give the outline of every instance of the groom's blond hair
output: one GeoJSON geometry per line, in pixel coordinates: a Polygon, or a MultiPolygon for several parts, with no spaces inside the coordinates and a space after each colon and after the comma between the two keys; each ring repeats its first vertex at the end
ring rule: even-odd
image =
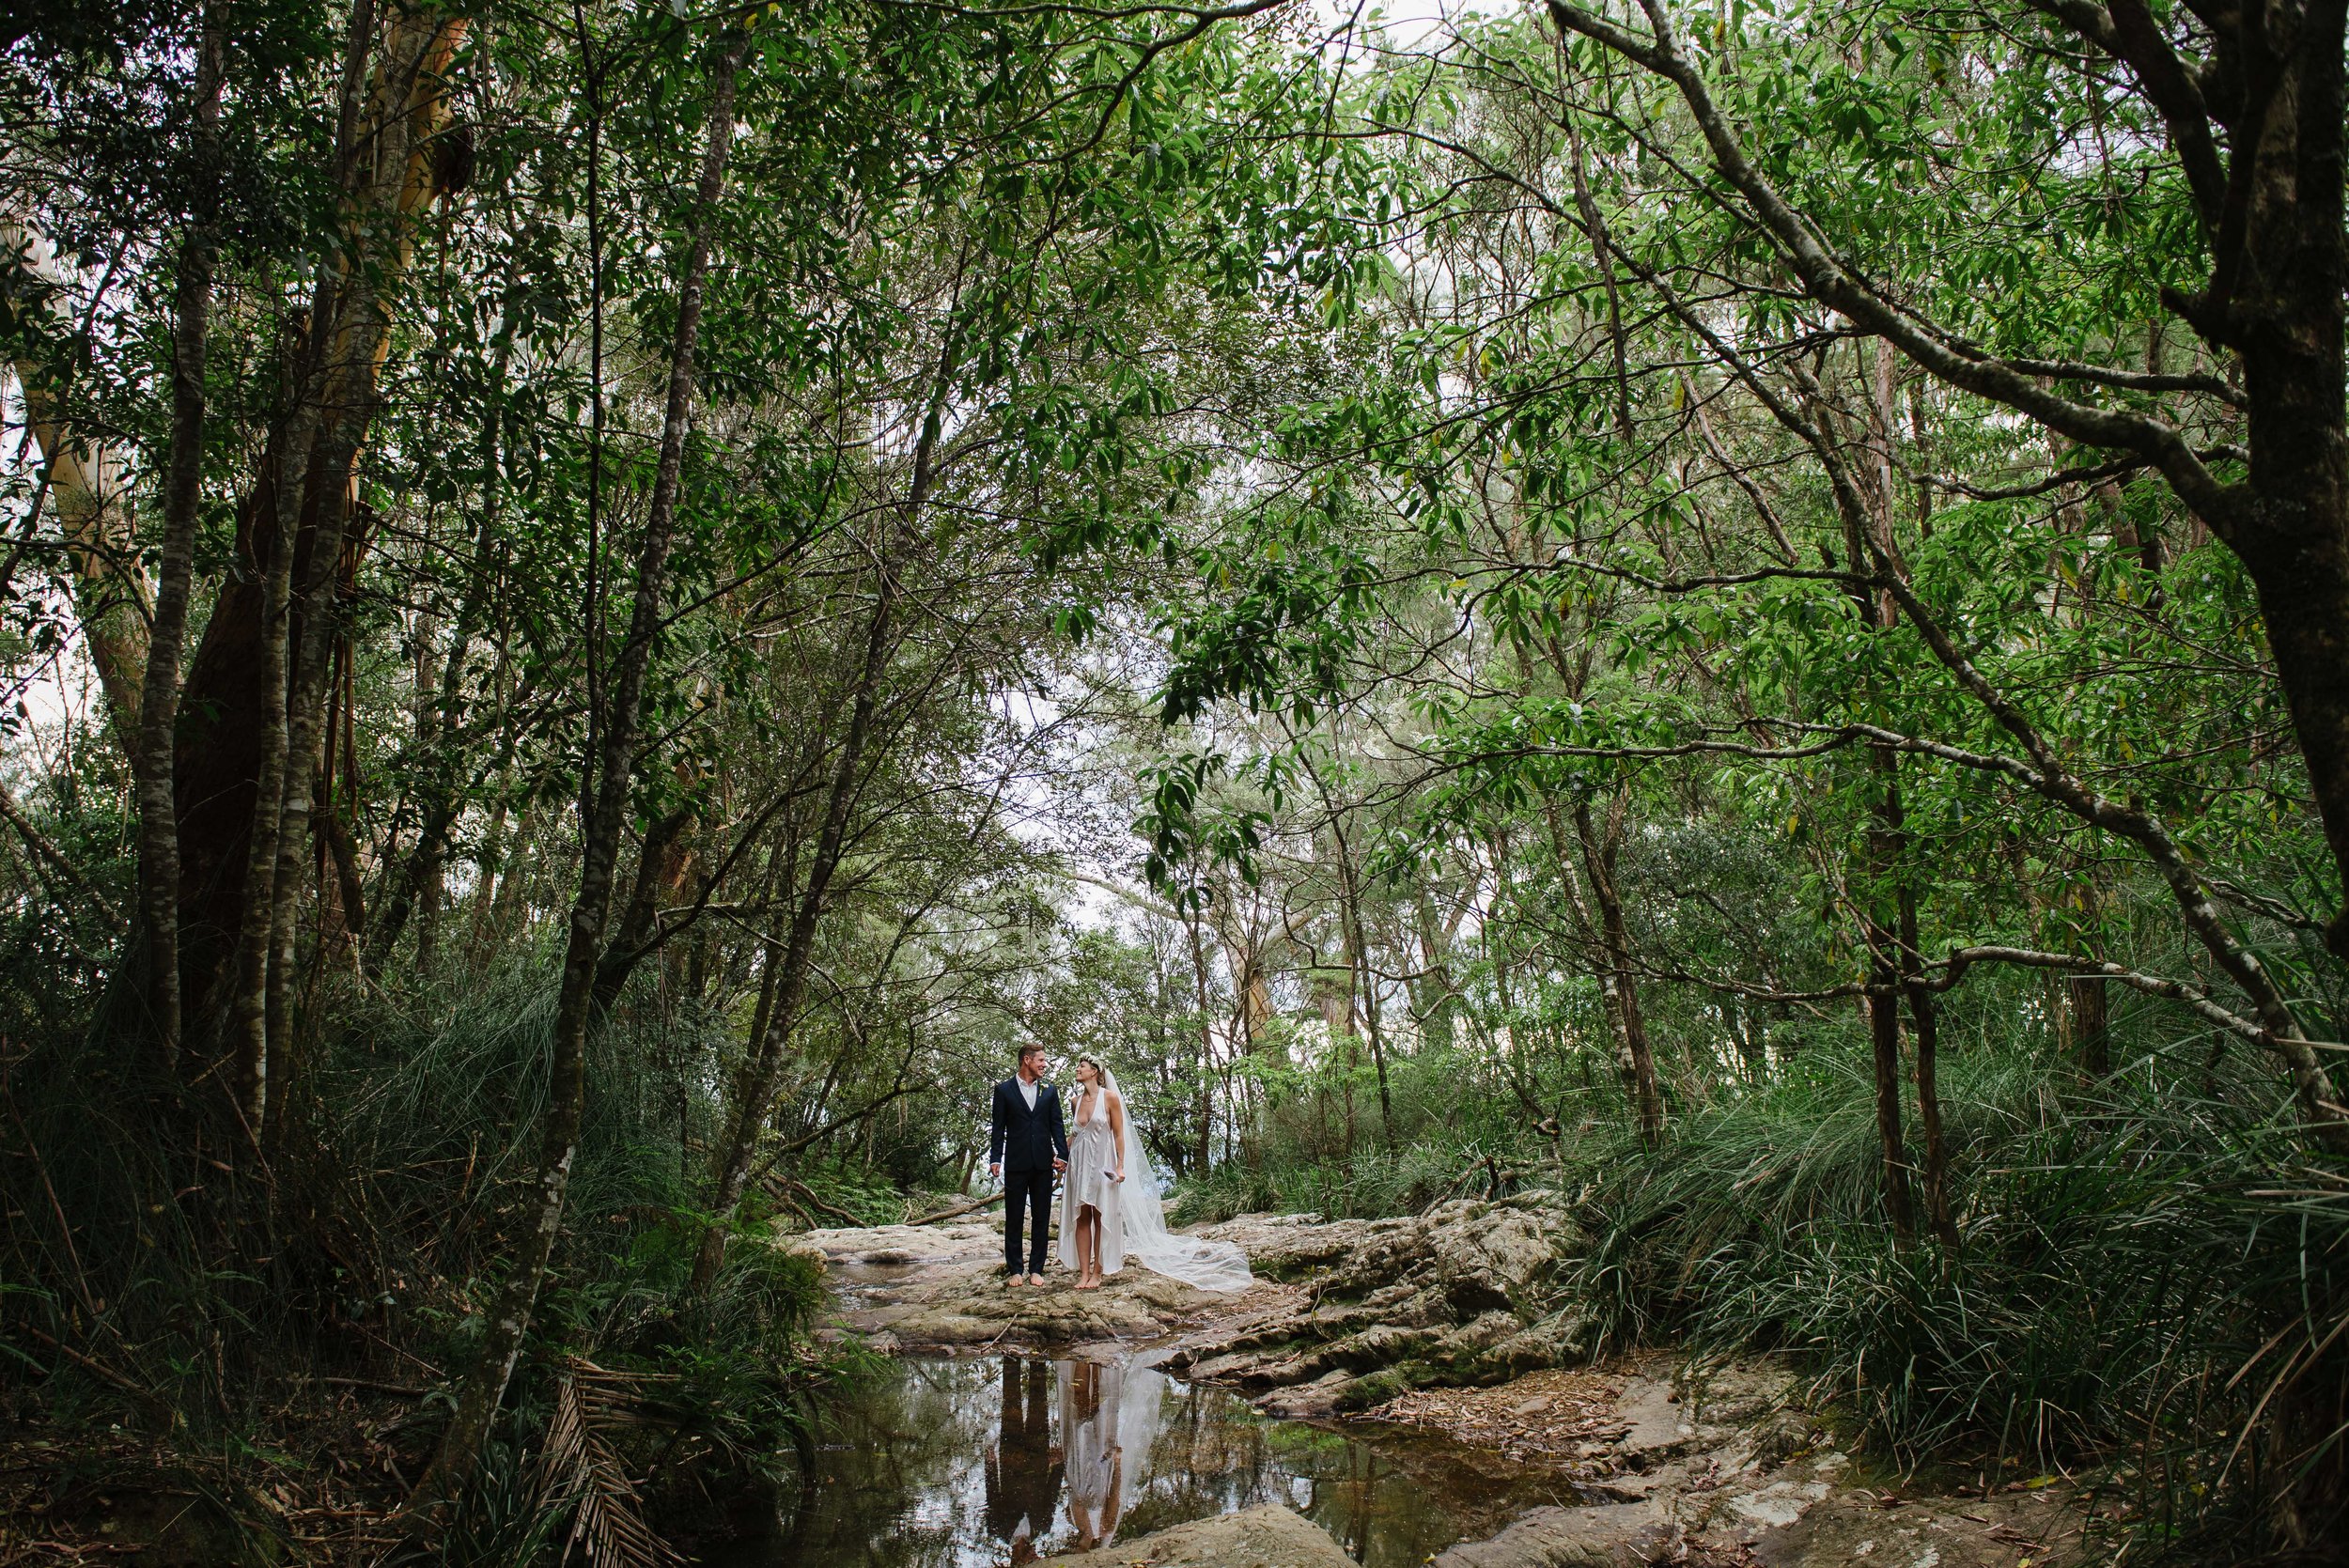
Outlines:
{"type": "Polygon", "coordinates": [[[1043,1054],[1047,1048],[1042,1043],[1031,1041],[1022,1044],[1019,1047],[1016,1057],[1016,1063],[1023,1064],[1030,1056],[1043,1054]]]}

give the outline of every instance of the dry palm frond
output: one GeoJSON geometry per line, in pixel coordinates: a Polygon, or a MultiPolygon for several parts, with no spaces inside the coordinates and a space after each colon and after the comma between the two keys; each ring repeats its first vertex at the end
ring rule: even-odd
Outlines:
{"type": "Polygon", "coordinates": [[[671,1568],[684,1560],[644,1523],[639,1494],[618,1455],[595,1427],[623,1378],[582,1362],[566,1371],[557,1387],[555,1407],[540,1460],[543,1496],[574,1508],[572,1529],[564,1552],[580,1549],[589,1568],[671,1568]]]}
{"type": "Polygon", "coordinates": [[[639,1426],[664,1426],[673,1419],[673,1411],[659,1399],[661,1391],[674,1389],[680,1380],[673,1374],[614,1371],[573,1356],[566,1360],[565,1382],[576,1391],[583,1422],[590,1428],[609,1428],[615,1425],[639,1426]]]}

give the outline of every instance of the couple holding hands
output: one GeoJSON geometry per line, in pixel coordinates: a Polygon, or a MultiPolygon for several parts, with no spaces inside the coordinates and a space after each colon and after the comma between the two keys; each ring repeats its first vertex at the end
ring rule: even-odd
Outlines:
{"type": "Polygon", "coordinates": [[[1252,1281],[1244,1254],[1233,1244],[1177,1235],[1167,1230],[1158,1183],[1112,1074],[1094,1056],[1080,1057],[1075,1071],[1078,1097],[1072,1133],[1066,1129],[1059,1092],[1044,1079],[1050,1063],[1044,1046],[1027,1043],[1019,1050],[1017,1075],[994,1086],[988,1171],[1003,1180],[1005,1257],[1008,1284],[1042,1287],[1055,1177],[1065,1177],[1060,1261],[1079,1273],[1076,1289],[1096,1289],[1128,1260],[1203,1290],[1228,1292],[1244,1289],[1252,1281]],[[1029,1233],[1023,1267],[1023,1228],[1029,1233]]]}

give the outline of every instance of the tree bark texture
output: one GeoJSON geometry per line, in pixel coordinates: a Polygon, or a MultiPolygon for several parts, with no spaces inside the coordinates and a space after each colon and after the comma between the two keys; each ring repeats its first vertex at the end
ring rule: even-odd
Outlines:
{"type": "Polygon", "coordinates": [[[1892,955],[1890,933],[1872,924],[1868,935],[1872,950],[1869,970],[1870,990],[1865,1004],[1871,1038],[1875,1088],[1875,1102],[1882,1168],[1882,1184],[1888,1220],[1897,1240],[1906,1243],[1914,1239],[1915,1222],[1902,1122],[1898,970],[1892,955]]]}
{"type": "Polygon", "coordinates": [[[1615,873],[1620,836],[1620,816],[1611,816],[1607,833],[1600,834],[1586,800],[1577,800],[1574,818],[1604,948],[1603,991],[1625,1054],[1632,1105],[1643,1141],[1653,1147],[1662,1139],[1665,1113],[1652,1048],[1646,1032],[1631,962],[1631,946],[1615,873]]]}
{"type": "Polygon", "coordinates": [[[2082,1071],[2091,1078],[2104,1078],[2110,1070],[2108,984],[2103,975],[2072,975],[2065,980],[2065,994],[2073,1046],[2082,1071]]]}
{"type": "MultiPolygon", "coordinates": [[[[1950,1190],[1947,1146],[1937,1086],[1937,1016],[1935,994],[1922,974],[1914,886],[1904,865],[1896,891],[1900,932],[1902,973],[1911,1025],[1920,1133],[1923,1142],[1922,1192],[1926,1221],[1938,1240],[1952,1249],[1959,1244],[1950,1190]]],[[[1896,777],[1892,782],[1891,812],[1901,830],[1901,846],[1905,852],[1910,844],[1901,816],[1896,777]]]]}
{"type": "Polygon", "coordinates": [[[298,749],[315,750],[332,636],[329,597],[312,591],[316,613],[305,614],[302,592],[332,584],[341,562],[353,465],[389,341],[388,313],[407,271],[417,213],[441,189],[429,142],[446,114],[443,72],[468,28],[465,19],[428,10],[401,13],[378,30],[369,0],[361,0],[352,16],[339,177],[345,199],[344,244],[320,283],[259,474],[239,510],[239,550],[258,570],[224,586],[187,675],[173,769],[180,844],[180,975],[185,1007],[228,1020],[226,1043],[247,1085],[265,1100],[269,973],[279,912],[272,897],[287,807],[306,832],[313,769],[288,759],[298,749]],[[322,620],[314,656],[307,625],[322,620]]]}
{"type": "Polygon", "coordinates": [[[593,1014],[599,1017],[610,1011],[643,958],[652,950],[654,933],[661,910],[675,902],[690,876],[694,857],[688,834],[696,817],[692,806],[681,806],[663,816],[646,832],[628,901],[597,968],[592,999],[593,1014]]]}
{"type": "MultiPolygon", "coordinates": [[[[87,652],[108,706],[113,731],[126,759],[134,761],[141,729],[144,675],[149,657],[151,594],[139,559],[128,467],[122,452],[95,434],[73,427],[69,408],[72,371],[88,326],[74,321],[66,297],[66,272],[51,241],[15,222],[0,222],[0,251],[15,261],[0,311],[29,308],[51,318],[69,346],[53,361],[19,358],[10,363],[18,380],[26,429],[41,455],[44,474],[39,495],[64,543],[70,590],[87,652]]],[[[204,141],[218,121],[218,70],[208,83],[199,73],[196,90],[199,105],[192,140],[204,141]]]]}
{"type": "Polygon", "coordinates": [[[1185,920],[1191,957],[1198,1041],[1198,1084],[1194,1112],[1193,1135],[1196,1168],[1203,1174],[1210,1169],[1212,1154],[1212,1089],[1214,1066],[1213,1032],[1205,946],[1196,914],[1185,920]]]}
{"type": "Polygon", "coordinates": [[[170,446],[164,480],[160,562],[139,714],[140,738],[132,758],[136,781],[141,926],[146,945],[148,1012],[160,1060],[166,1072],[176,1068],[183,1031],[178,937],[179,873],[179,831],[174,800],[174,738],[179,709],[181,670],[201,496],[203,445],[207,418],[207,347],[215,272],[219,165],[218,132],[226,47],[224,20],[217,0],[205,8],[198,44],[196,98],[190,153],[194,195],[175,277],[170,446]]]}

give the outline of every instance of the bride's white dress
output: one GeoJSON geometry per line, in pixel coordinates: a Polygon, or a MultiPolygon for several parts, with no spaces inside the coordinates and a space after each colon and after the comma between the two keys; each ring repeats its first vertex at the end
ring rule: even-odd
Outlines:
{"type": "Polygon", "coordinates": [[[1085,1205],[1098,1209],[1102,1217],[1102,1265],[1105,1272],[1118,1272],[1125,1256],[1125,1229],[1121,1189],[1126,1184],[1112,1178],[1118,1168],[1106,1093],[1097,1089],[1081,1094],[1076,1123],[1068,1135],[1068,1152],[1063,1197],[1061,1256],[1072,1267],[1078,1267],[1073,1222],[1085,1205]]]}
{"type": "Polygon", "coordinates": [[[1069,1135],[1067,1165],[1064,1180],[1059,1251],[1063,1264],[1073,1270],[1080,1268],[1075,1238],[1078,1215],[1088,1204],[1101,1211],[1101,1267],[1105,1274],[1118,1273],[1128,1258],[1158,1273],[1210,1292],[1237,1292],[1253,1282],[1244,1252],[1233,1244],[1174,1234],[1165,1226],[1161,1196],[1129,1110],[1126,1117],[1122,1161],[1111,1126],[1108,1098],[1116,1092],[1113,1077],[1105,1074],[1102,1087],[1081,1096],[1077,1125],[1069,1135]],[[1126,1180],[1113,1182],[1109,1175],[1122,1165],[1126,1180]]]}

